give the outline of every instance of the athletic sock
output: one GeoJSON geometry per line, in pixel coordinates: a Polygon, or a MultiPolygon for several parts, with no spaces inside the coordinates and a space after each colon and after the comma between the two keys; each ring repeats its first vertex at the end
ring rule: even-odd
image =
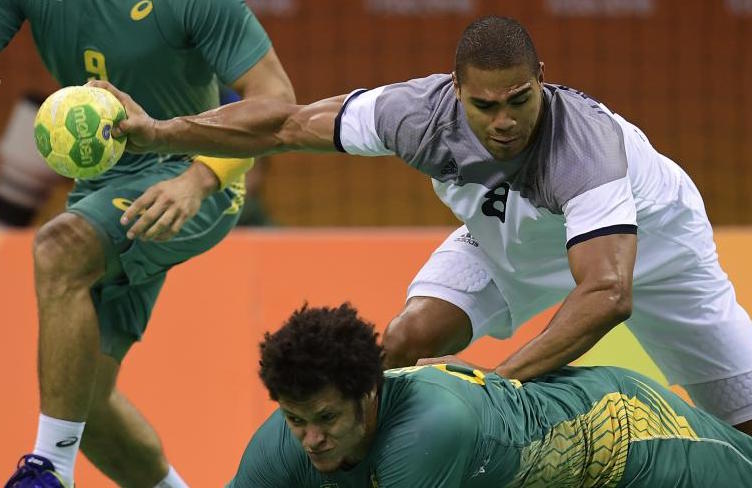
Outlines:
{"type": "Polygon", "coordinates": [[[156,488],[188,488],[188,486],[171,465],[170,467],[167,476],[154,487],[156,488]]]}
{"type": "Polygon", "coordinates": [[[36,441],[33,453],[47,458],[53,463],[55,470],[63,479],[67,485],[73,486],[74,471],[75,463],[85,425],[85,422],[73,422],[49,417],[40,413],[36,441]]]}

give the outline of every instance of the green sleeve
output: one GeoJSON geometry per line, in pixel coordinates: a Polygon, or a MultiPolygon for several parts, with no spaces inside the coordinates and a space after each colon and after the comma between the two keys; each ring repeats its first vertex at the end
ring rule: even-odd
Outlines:
{"type": "Polygon", "coordinates": [[[262,26],[243,0],[195,0],[173,2],[173,7],[181,20],[189,43],[198,48],[206,61],[210,64],[224,84],[231,84],[266,55],[271,46],[271,41],[262,26]]]}
{"type": "Polygon", "coordinates": [[[237,473],[227,486],[229,488],[263,488],[304,487],[305,453],[293,443],[297,442],[285,427],[285,422],[280,412],[276,411],[257,431],[248,445],[242,457],[237,473]]]}
{"type": "Polygon", "coordinates": [[[25,18],[25,16],[17,1],[15,0],[2,0],[0,3],[0,50],[4,49],[19,29],[25,18]]]}
{"type": "Polygon", "coordinates": [[[432,404],[422,412],[420,416],[401,422],[404,431],[397,431],[385,445],[377,470],[378,488],[460,488],[466,485],[478,445],[478,419],[474,417],[462,400],[456,397],[442,396],[440,400],[428,399],[432,404]]]}

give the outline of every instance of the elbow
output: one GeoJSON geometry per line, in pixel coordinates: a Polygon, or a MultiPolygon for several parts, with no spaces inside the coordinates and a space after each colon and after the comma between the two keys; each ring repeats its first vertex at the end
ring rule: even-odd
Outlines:
{"type": "Polygon", "coordinates": [[[267,107],[262,107],[268,116],[266,123],[258,131],[264,134],[265,144],[266,150],[261,155],[269,154],[289,150],[295,148],[299,132],[299,124],[296,118],[298,111],[297,106],[283,102],[276,101],[267,103],[267,107]]]}
{"type": "Polygon", "coordinates": [[[297,99],[294,91],[292,85],[290,85],[286,88],[288,88],[283,95],[283,100],[289,103],[294,105],[297,104],[297,99]]]}
{"type": "Polygon", "coordinates": [[[297,102],[295,93],[293,88],[291,84],[280,84],[280,85],[276,93],[272,94],[270,98],[273,98],[283,103],[295,105],[297,102]]]}
{"type": "Polygon", "coordinates": [[[631,283],[627,284],[621,282],[611,283],[607,290],[607,297],[610,322],[616,325],[629,319],[632,313],[632,290],[631,283]]]}
{"type": "Polygon", "coordinates": [[[309,124],[304,113],[300,110],[300,106],[290,105],[284,105],[289,109],[284,119],[278,127],[275,134],[276,142],[276,146],[278,150],[304,150],[309,148],[304,136],[309,133],[309,124]]]}
{"type": "Polygon", "coordinates": [[[277,83],[272,93],[268,94],[269,98],[273,98],[281,102],[293,105],[297,103],[295,92],[293,86],[289,80],[284,80],[286,81],[277,83]]]}
{"type": "Polygon", "coordinates": [[[628,319],[632,313],[632,294],[631,279],[626,282],[618,279],[615,277],[592,281],[584,288],[585,293],[590,294],[596,301],[595,308],[601,311],[597,314],[602,318],[600,322],[609,329],[628,319]]]}
{"type": "Polygon", "coordinates": [[[293,149],[297,148],[296,141],[297,128],[299,126],[294,119],[294,115],[286,118],[278,128],[275,134],[276,149],[293,149]]]}

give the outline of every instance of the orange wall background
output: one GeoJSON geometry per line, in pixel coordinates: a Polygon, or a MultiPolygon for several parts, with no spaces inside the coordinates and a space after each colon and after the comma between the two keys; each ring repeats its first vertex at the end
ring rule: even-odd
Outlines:
{"type": "MultiPolygon", "coordinates": [[[[119,386],[160,432],[168,457],[192,487],[220,486],[231,478],[251,433],[274,408],[256,377],[257,345],[264,331],[276,329],[291,311],[306,300],[313,305],[334,305],[348,299],[381,330],[402,305],[407,285],[435,246],[441,242],[451,229],[438,228],[422,230],[237,231],[213,250],[171,271],[143,343],[136,346],[125,361],[119,386]]],[[[36,317],[31,258],[31,233],[0,233],[0,419],[0,478],[8,476],[17,457],[33,448],[38,412],[36,377],[36,317]]],[[[752,266],[747,254],[752,245],[752,228],[724,228],[715,233],[722,262],[735,284],[740,301],[748,310],[752,309],[752,266]]],[[[614,331],[583,363],[628,364],[647,373],[654,371],[624,331],[614,331]]],[[[467,358],[490,367],[542,326],[545,316],[526,326],[514,341],[481,340],[465,353],[467,358]]],[[[77,486],[112,487],[81,455],[77,464],[77,486]]]]}

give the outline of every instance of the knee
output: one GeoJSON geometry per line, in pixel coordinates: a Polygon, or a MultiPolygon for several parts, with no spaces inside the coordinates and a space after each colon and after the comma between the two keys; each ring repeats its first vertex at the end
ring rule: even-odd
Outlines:
{"type": "Polygon", "coordinates": [[[102,248],[96,233],[89,223],[79,216],[68,213],[63,213],[40,228],[35,237],[33,248],[35,271],[38,281],[53,281],[62,286],[69,286],[75,284],[92,285],[104,272],[104,260],[102,248]]]}
{"type": "Polygon", "coordinates": [[[388,369],[392,368],[412,366],[421,358],[434,356],[435,353],[421,331],[424,329],[423,319],[419,314],[403,312],[390,322],[383,334],[382,343],[384,350],[383,366],[388,369]]]}
{"type": "Polygon", "coordinates": [[[420,359],[440,356],[457,353],[468,345],[472,337],[472,325],[467,314],[457,306],[445,300],[433,297],[411,297],[402,312],[389,323],[383,335],[384,359],[383,364],[385,368],[412,366],[420,359]]]}

